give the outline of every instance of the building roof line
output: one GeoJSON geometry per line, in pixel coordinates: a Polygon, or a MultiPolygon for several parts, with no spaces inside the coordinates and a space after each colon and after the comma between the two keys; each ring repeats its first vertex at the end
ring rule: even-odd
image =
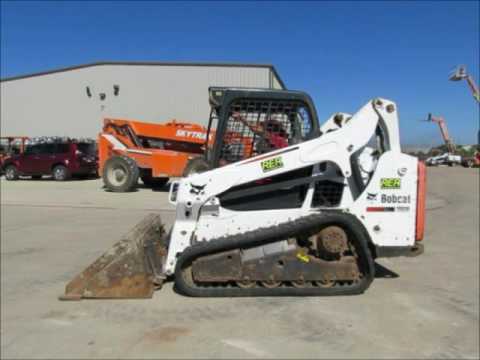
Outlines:
{"type": "Polygon", "coordinates": [[[145,62],[123,61],[102,61],[98,62],[95,62],[84,64],[61,68],[51,70],[4,78],[0,80],[0,82],[5,82],[29,78],[80,69],[97,66],[110,65],[123,65],[146,66],[194,66],[217,67],[234,67],[257,68],[269,68],[277,79],[281,86],[285,89],[285,84],[272,64],[255,64],[235,63],[195,62],[145,62]]]}

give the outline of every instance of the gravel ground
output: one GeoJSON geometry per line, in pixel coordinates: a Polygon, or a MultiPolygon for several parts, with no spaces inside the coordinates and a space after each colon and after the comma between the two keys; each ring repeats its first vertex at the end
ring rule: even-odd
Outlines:
{"type": "Polygon", "coordinates": [[[159,212],[169,226],[174,221],[174,209],[168,204],[166,189],[154,192],[145,188],[130,194],[115,194],[102,191],[100,179],[59,183],[47,180],[8,182],[1,180],[1,358],[236,358],[385,358],[479,358],[479,171],[474,169],[452,168],[435,168],[428,171],[427,223],[424,254],[420,257],[384,259],[377,262],[386,269],[365,294],[352,297],[318,298],[281,298],[193,299],[176,294],[169,283],[150,300],[59,302],[56,297],[63,292],[65,283],[103,252],[149,212],[159,212]]]}

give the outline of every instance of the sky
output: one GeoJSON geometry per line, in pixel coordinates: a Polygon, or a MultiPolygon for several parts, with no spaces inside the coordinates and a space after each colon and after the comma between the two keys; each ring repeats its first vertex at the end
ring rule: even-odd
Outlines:
{"type": "Polygon", "coordinates": [[[399,111],[402,143],[409,145],[436,145],[441,143],[440,132],[435,124],[423,122],[429,112],[445,118],[454,141],[458,143],[476,143],[479,126],[479,107],[465,82],[448,82],[448,75],[457,64],[464,64],[477,83],[479,79],[479,52],[480,14],[479,1],[429,2],[425,1],[321,2],[161,2],[124,1],[112,2],[37,1],[31,2],[1,0],[1,32],[0,77],[2,78],[98,61],[165,61],[263,63],[273,64],[288,88],[306,91],[314,100],[320,119],[325,119],[335,112],[355,112],[372,98],[381,97],[396,101],[399,111]]]}

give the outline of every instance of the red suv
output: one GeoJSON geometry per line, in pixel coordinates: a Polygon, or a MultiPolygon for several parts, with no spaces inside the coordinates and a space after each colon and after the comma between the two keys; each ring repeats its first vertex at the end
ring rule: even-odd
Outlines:
{"type": "Polygon", "coordinates": [[[40,143],[28,145],[23,153],[9,157],[1,166],[7,180],[16,180],[21,176],[30,176],[35,179],[39,179],[44,175],[51,175],[56,181],[63,181],[68,179],[72,176],[80,175],[85,176],[92,175],[97,173],[97,160],[95,143],[85,142],[56,142],[52,143],[40,143]]]}

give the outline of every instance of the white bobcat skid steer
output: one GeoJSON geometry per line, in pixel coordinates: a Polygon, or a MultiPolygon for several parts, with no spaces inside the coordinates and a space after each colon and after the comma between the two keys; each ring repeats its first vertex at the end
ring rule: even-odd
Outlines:
{"type": "Polygon", "coordinates": [[[384,256],[418,255],[422,248],[418,243],[423,237],[425,196],[425,168],[415,157],[401,153],[396,105],[389,100],[377,99],[370,101],[354,115],[340,113],[333,116],[319,130],[316,112],[310,97],[303,92],[216,88],[210,90],[212,113],[209,128],[209,149],[205,158],[212,170],[182,179],[170,185],[169,201],[176,206],[176,219],[168,237],[158,216],[151,215],[128,236],[68,284],[65,299],[115,297],[149,297],[164,280],[173,279],[177,291],[190,296],[274,296],[358,294],[367,289],[374,277],[374,258],[384,256]]]}

